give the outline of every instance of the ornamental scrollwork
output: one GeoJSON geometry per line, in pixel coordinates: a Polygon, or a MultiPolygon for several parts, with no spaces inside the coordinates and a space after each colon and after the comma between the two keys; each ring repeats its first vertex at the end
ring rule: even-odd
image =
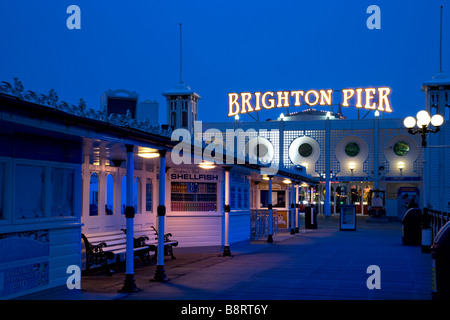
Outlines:
{"type": "Polygon", "coordinates": [[[0,93],[16,97],[23,101],[35,103],[43,106],[50,107],[57,110],[71,114],[91,119],[102,121],[119,126],[131,128],[166,137],[171,137],[172,131],[163,129],[159,126],[150,124],[149,118],[142,122],[132,118],[130,110],[127,110],[126,115],[114,114],[108,114],[105,104],[100,110],[89,108],[87,108],[85,100],[80,98],[78,105],[70,105],[64,101],[59,101],[58,95],[54,89],[50,89],[47,95],[43,94],[40,94],[30,90],[24,92],[24,88],[21,81],[16,77],[13,84],[3,81],[0,84],[0,93]]]}

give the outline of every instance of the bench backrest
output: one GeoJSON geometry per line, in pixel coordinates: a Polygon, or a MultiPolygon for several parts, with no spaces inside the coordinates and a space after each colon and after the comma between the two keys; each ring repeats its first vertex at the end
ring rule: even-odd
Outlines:
{"type": "Polygon", "coordinates": [[[140,230],[135,230],[134,233],[134,237],[137,238],[143,236],[147,237],[146,243],[151,244],[156,244],[157,242],[157,238],[158,238],[155,230],[151,229],[142,229],[140,230]]]}
{"type": "Polygon", "coordinates": [[[118,231],[90,234],[85,234],[85,236],[91,245],[97,245],[103,242],[105,242],[107,246],[102,250],[107,251],[114,251],[124,249],[126,248],[126,235],[123,231],[119,230],[118,231]]]}
{"type": "MultiPolygon", "coordinates": [[[[115,251],[119,250],[126,249],[126,233],[122,230],[116,230],[118,231],[105,232],[103,233],[85,234],[85,236],[91,245],[97,245],[103,242],[105,242],[107,246],[102,250],[107,251],[115,251]]],[[[148,244],[157,244],[157,237],[155,229],[142,229],[140,230],[134,230],[134,238],[137,238],[145,236],[149,239],[145,241],[148,244]]]]}

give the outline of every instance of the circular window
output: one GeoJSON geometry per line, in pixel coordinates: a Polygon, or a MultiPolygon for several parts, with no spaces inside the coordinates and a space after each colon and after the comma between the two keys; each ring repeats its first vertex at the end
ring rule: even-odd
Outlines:
{"type": "Polygon", "coordinates": [[[245,156],[247,156],[251,159],[259,161],[266,164],[272,161],[274,154],[274,150],[273,146],[270,141],[265,138],[261,137],[256,137],[248,141],[245,146],[243,151],[245,156]]]}
{"type": "Polygon", "coordinates": [[[393,149],[394,149],[394,153],[399,156],[403,156],[407,154],[410,150],[410,148],[408,144],[406,142],[402,141],[397,141],[399,142],[396,142],[393,149]]]}
{"type": "Polygon", "coordinates": [[[354,157],[358,155],[360,152],[360,148],[358,144],[354,142],[349,142],[345,147],[345,151],[346,155],[350,157],[354,157]]]}
{"type": "Polygon", "coordinates": [[[254,152],[257,157],[264,157],[266,156],[268,152],[268,149],[264,144],[260,143],[262,144],[257,144],[254,149],[254,152]]]}
{"type": "Polygon", "coordinates": [[[303,157],[305,158],[311,156],[313,150],[312,146],[308,143],[304,143],[300,145],[298,149],[298,153],[303,157]]]}

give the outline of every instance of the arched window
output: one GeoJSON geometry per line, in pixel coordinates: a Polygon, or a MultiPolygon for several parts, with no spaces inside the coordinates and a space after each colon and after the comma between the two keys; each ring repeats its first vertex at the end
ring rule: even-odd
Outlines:
{"type": "Polygon", "coordinates": [[[125,174],[122,178],[121,185],[121,214],[125,214],[126,203],[127,185],[127,177],[125,174]]]}
{"type": "Polygon", "coordinates": [[[99,184],[99,179],[98,175],[95,171],[91,176],[90,179],[89,200],[89,216],[98,216],[98,204],[99,184]]]}
{"type": "Polygon", "coordinates": [[[135,210],[135,213],[141,213],[141,190],[141,182],[139,177],[135,177],[134,184],[133,192],[134,194],[133,198],[133,202],[135,210]]]}
{"type": "Polygon", "coordinates": [[[113,215],[114,209],[114,177],[110,174],[107,175],[106,184],[106,200],[105,211],[106,215],[113,215]]]}
{"type": "Polygon", "coordinates": [[[146,182],[146,191],[145,195],[146,205],[146,211],[148,212],[152,212],[153,205],[152,200],[152,180],[148,178],[146,182]]]}
{"type": "Polygon", "coordinates": [[[177,113],[173,112],[171,114],[170,124],[172,128],[175,128],[176,126],[176,114],[177,113]]]}
{"type": "Polygon", "coordinates": [[[187,127],[188,120],[187,111],[183,111],[182,114],[182,127],[187,127]]]}

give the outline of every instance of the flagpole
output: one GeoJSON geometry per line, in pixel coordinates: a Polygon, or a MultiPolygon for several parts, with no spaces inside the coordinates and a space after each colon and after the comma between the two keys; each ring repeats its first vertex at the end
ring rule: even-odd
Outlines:
{"type": "Polygon", "coordinates": [[[182,78],[182,23],[179,23],[180,27],[180,83],[183,83],[182,78]]]}

